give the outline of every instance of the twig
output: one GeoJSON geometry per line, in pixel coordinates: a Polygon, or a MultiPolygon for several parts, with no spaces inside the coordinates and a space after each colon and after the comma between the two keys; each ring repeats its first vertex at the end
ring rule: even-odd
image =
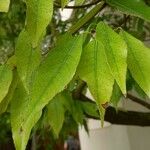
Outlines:
{"type": "Polygon", "coordinates": [[[88,22],[93,18],[96,16],[94,15],[97,15],[100,11],[106,7],[106,3],[102,1],[102,2],[98,4],[86,14],[85,13],[85,17],[84,15],[83,17],[78,20],[80,21],[77,21],[73,26],[72,25],[68,31],[69,33],[74,34],[75,33],[81,28],[88,22]]]}
{"type": "MultiPolygon", "coordinates": [[[[116,112],[116,109],[110,106],[106,109],[105,117],[105,121],[107,121],[113,124],[126,125],[144,126],[150,126],[150,113],[143,112],[131,111],[124,111],[120,109],[119,108],[116,112]]],[[[89,102],[92,104],[90,105],[95,105],[95,102],[88,98],[82,94],[79,100],[82,100],[80,101],[87,103],[85,102],[89,102]]],[[[99,120],[101,118],[98,116],[93,116],[85,113],[86,117],[89,118],[95,119],[99,120]]]]}
{"type": "MultiPolygon", "coordinates": [[[[101,0],[97,0],[97,1],[89,3],[89,4],[82,5],[76,6],[66,6],[63,8],[68,9],[77,9],[90,7],[99,3],[101,0]]],[[[56,4],[54,6],[58,8],[61,8],[61,6],[56,4]]]]}
{"type": "MultiPolygon", "coordinates": [[[[105,121],[107,121],[113,124],[123,125],[127,125],[142,126],[142,127],[146,126],[150,126],[150,113],[141,112],[131,111],[126,111],[118,110],[116,113],[116,109],[112,107],[108,107],[106,110],[105,117],[105,121]]],[[[85,114],[87,118],[95,119],[99,120],[100,118],[98,117],[92,116],[88,114],[85,114]]]]}
{"type": "Polygon", "coordinates": [[[150,109],[150,104],[143,100],[134,96],[129,93],[127,93],[127,98],[128,98],[133,101],[149,109],[150,109]]]}

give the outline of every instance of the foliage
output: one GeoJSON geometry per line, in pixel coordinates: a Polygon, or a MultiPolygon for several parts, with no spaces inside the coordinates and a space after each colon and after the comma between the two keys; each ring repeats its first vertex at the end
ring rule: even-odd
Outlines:
{"type": "Polygon", "coordinates": [[[0,11],[3,11],[0,15],[0,44],[1,54],[0,79],[1,86],[0,89],[0,113],[8,112],[10,116],[13,139],[15,144],[16,150],[25,150],[32,128],[36,128],[37,124],[43,124],[51,127],[56,138],[61,135],[67,116],[71,116],[71,120],[76,124],[83,124],[86,128],[85,115],[97,117],[100,112],[100,117],[103,126],[105,110],[108,105],[113,104],[115,108],[122,97],[126,96],[128,92],[134,87],[139,94],[150,96],[150,49],[142,42],[149,37],[150,7],[144,0],[122,0],[91,1],[75,0],[75,6],[71,7],[67,6],[70,0],[58,0],[54,1],[50,0],[24,0],[12,0],[10,4],[7,0],[0,0],[0,11]],[[66,8],[82,8],[74,11],[69,19],[65,21],[61,20],[59,8],[63,9],[66,8]],[[84,101],[81,97],[85,97],[87,87],[89,89],[96,103],[84,101]],[[110,12],[118,12],[115,14],[110,14],[110,12]],[[103,13],[101,10],[105,10],[103,13]]]}

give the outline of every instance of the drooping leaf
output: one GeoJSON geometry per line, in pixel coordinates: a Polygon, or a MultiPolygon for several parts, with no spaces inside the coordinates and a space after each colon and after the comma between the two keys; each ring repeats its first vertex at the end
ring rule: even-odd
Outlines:
{"type": "Polygon", "coordinates": [[[96,36],[97,40],[101,41],[103,43],[108,62],[111,68],[112,72],[113,75],[123,94],[126,94],[126,78],[127,62],[126,64],[127,58],[127,48],[126,44],[120,36],[109,27],[109,26],[102,22],[101,22],[97,25],[96,36]]]}
{"type": "Polygon", "coordinates": [[[61,7],[64,8],[69,2],[69,0],[61,0],[61,7]]]}
{"type": "Polygon", "coordinates": [[[80,102],[81,101],[75,100],[73,99],[71,93],[70,93],[66,90],[65,89],[62,93],[62,95],[61,100],[62,98],[63,105],[65,108],[65,109],[69,111],[73,118],[76,122],[78,125],[78,123],[83,124],[83,119],[84,117],[82,105],[80,102]]]}
{"type": "Polygon", "coordinates": [[[4,98],[7,94],[12,80],[12,72],[10,68],[6,65],[2,65],[1,67],[0,65],[0,104],[4,98]]]}
{"type": "Polygon", "coordinates": [[[75,73],[80,57],[82,49],[82,40],[81,36],[73,37],[69,34],[65,34],[59,39],[56,47],[52,50],[51,51],[48,56],[38,68],[34,78],[32,87],[31,92],[31,98],[37,102],[41,103],[40,107],[46,103],[47,103],[47,101],[53,97],[59,92],[64,89],[66,85],[72,78],[75,73]]]}
{"type": "Polygon", "coordinates": [[[134,85],[135,81],[132,76],[129,70],[129,68],[127,72],[126,83],[127,91],[128,91],[132,90],[134,85]]]}
{"type": "Polygon", "coordinates": [[[115,81],[113,88],[113,92],[111,98],[111,102],[116,109],[117,107],[122,95],[122,93],[119,87],[115,81]]]}
{"type": "Polygon", "coordinates": [[[96,104],[88,102],[82,102],[83,111],[88,115],[95,117],[99,118],[97,117],[99,117],[98,110],[96,104]]]}
{"type": "Polygon", "coordinates": [[[13,79],[9,88],[9,90],[7,94],[3,100],[0,104],[0,114],[4,113],[6,110],[8,106],[8,105],[12,99],[14,94],[14,92],[16,88],[18,79],[17,78],[18,76],[16,74],[16,70],[14,70],[13,73],[13,79]]]}
{"type": "MultiPolygon", "coordinates": [[[[11,112],[10,110],[11,116],[11,124],[13,136],[13,138],[16,150],[25,150],[27,142],[28,141],[31,130],[31,129],[35,124],[40,117],[41,116],[41,112],[38,112],[31,116],[29,116],[29,114],[28,110],[29,110],[31,106],[30,104],[30,100],[28,95],[20,79],[18,82],[18,83],[17,87],[14,93],[13,98],[11,102],[11,112]]],[[[34,106],[33,105],[32,110],[34,110],[34,106]]]]}
{"type": "Polygon", "coordinates": [[[135,82],[134,83],[134,88],[137,94],[140,98],[145,100],[147,97],[146,93],[142,90],[140,86],[135,82]]]}
{"type": "Polygon", "coordinates": [[[144,1],[145,0],[106,0],[108,4],[111,4],[109,5],[113,6],[122,11],[125,13],[137,16],[144,19],[148,21],[150,21],[150,7],[147,5],[146,4],[144,1]]]}
{"type": "Polygon", "coordinates": [[[66,34],[59,39],[57,45],[49,54],[36,70],[32,79],[33,80],[30,92],[28,96],[24,89],[15,93],[20,93],[20,94],[16,96],[20,98],[14,98],[12,109],[13,114],[12,118],[13,136],[17,150],[24,150],[26,145],[32,128],[41,116],[42,110],[54,96],[65,88],[65,87],[72,78],[75,73],[80,57],[82,49],[82,39],[80,36],[74,37],[68,34],[66,34]],[[21,100],[17,104],[17,99],[21,100]],[[17,124],[14,123],[17,122],[17,124]],[[22,92],[22,97],[21,95],[22,92]]]}
{"type": "Polygon", "coordinates": [[[101,113],[101,118],[103,122],[104,109],[103,111],[102,105],[103,105],[108,102],[109,102],[112,92],[114,81],[114,79],[111,73],[111,71],[106,58],[105,49],[102,43],[94,40],[95,41],[90,42],[84,49],[78,69],[79,76],[80,76],[82,80],[84,80],[87,84],[91,93],[96,101],[97,104],[100,109],[101,113]]]}
{"type": "Polygon", "coordinates": [[[32,46],[31,42],[30,37],[27,31],[23,30],[20,34],[19,38],[17,42],[15,53],[17,61],[17,70],[22,81],[27,91],[29,91],[29,89],[31,82],[32,78],[32,74],[35,70],[39,64],[40,62],[40,51],[37,47],[37,49],[33,49],[32,46]]]}
{"type": "Polygon", "coordinates": [[[81,103],[79,103],[76,99],[74,102],[73,100],[73,105],[71,111],[72,116],[73,118],[76,122],[77,123],[83,124],[83,120],[84,116],[82,107],[81,103]]]}
{"type": "Polygon", "coordinates": [[[128,67],[130,71],[132,76],[139,85],[148,96],[150,97],[150,48],[146,47],[141,41],[135,38],[126,32],[124,31],[122,31],[121,34],[125,41],[126,41],[128,48],[128,57],[127,61],[128,63],[128,67]]]}
{"type": "Polygon", "coordinates": [[[26,0],[27,8],[27,27],[26,27],[30,37],[31,37],[32,42],[32,46],[33,48],[37,47],[39,40],[44,33],[47,26],[51,20],[53,12],[53,0],[26,0]]]}
{"type": "Polygon", "coordinates": [[[62,94],[61,93],[57,95],[50,101],[50,102],[47,107],[48,111],[47,112],[47,117],[48,121],[54,132],[57,137],[58,137],[60,131],[63,125],[65,112],[64,106],[62,101],[63,101],[64,98],[62,94]]]}
{"type": "Polygon", "coordinates": [[[10,0],[0,0],[0,12],[7,12],[9,8],[10,0]]]}

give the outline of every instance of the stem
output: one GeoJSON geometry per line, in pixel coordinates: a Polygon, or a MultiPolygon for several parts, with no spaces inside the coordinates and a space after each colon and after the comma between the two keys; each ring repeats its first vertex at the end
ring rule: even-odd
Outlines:
{"type": "MultiPolygon", "coordinates": [[[[105,121],[107,121],[113,124],[123,125],[127,125],[144,126],[150,126],[150,113],[145,112],[129,111],[125,111],[121,109],[118,109],[116,112],[116,109],[110,106],[107,109],[106,107],[105,117],[105,121]]],[[[80,99],[77,100],[79,100],[86,103],[87,102],[92,104],[90,105],[96,105],[95,102],[90,99],[82,94],[81,95],[80,99]]],[[[85,116],[88,118],[99,120],[101,118],[98,116],[93,116],[85,113],[85,116]]]]}
{"type": "Polygon", "coordinates": [[[127,94],[127,98],[128,98],[133,101],[149,109],[150,109],[150,104],[143,100],[132,95],[128,93],[127,94]]]}
{"type": "Polygon", "coordinates": [[[71,27],[68,31],[69,32],[72,34],[74,34],[76,32],[89,21],[101,10],[106,6],[105,2],[102,1],[102,2],[97,5],[89,12],[83,17],[80,19],[79,20],[76,24],[71,27]]]}
{"type": "MultiPolygon", "coordinates": [[[[66,6],[63,8],[70,9],[78,9],[83,8],[90,7],[99,3],[101,0],[98,0],[96,1],[88,4],[76,6],[66,6]]],[[[60,8],[62,7],[60,6],[56,4],[55,3],[55,7],[60,8]]]]}

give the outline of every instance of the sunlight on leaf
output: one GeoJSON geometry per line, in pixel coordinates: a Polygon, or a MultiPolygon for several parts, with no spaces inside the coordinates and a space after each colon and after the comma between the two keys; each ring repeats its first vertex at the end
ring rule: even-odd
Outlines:
{"type": "Polygon", "coordinates": [[[142,42],[131,35],[124,31],[122,31],[121,34],[125,41],[126,41],[128,48],[128,67],[132,75],[132,76],[139,85],[148,96],[150,97],[150,48],[146,47],[142,42]]]}
{"type": "Polygon", "coordinates": [[[127,58],[127,48],[126,44],[120,36],[109,27],[109,26],[102,22],[100,22],[97,26],[96,32],[96,36],[97,40],[103,43],[105,49],[106,57],[107,55],[107,60],[111,68],[112,73],[123,94],[126,94],[126,80],[127,62],[126,64],[127,58]]]}

